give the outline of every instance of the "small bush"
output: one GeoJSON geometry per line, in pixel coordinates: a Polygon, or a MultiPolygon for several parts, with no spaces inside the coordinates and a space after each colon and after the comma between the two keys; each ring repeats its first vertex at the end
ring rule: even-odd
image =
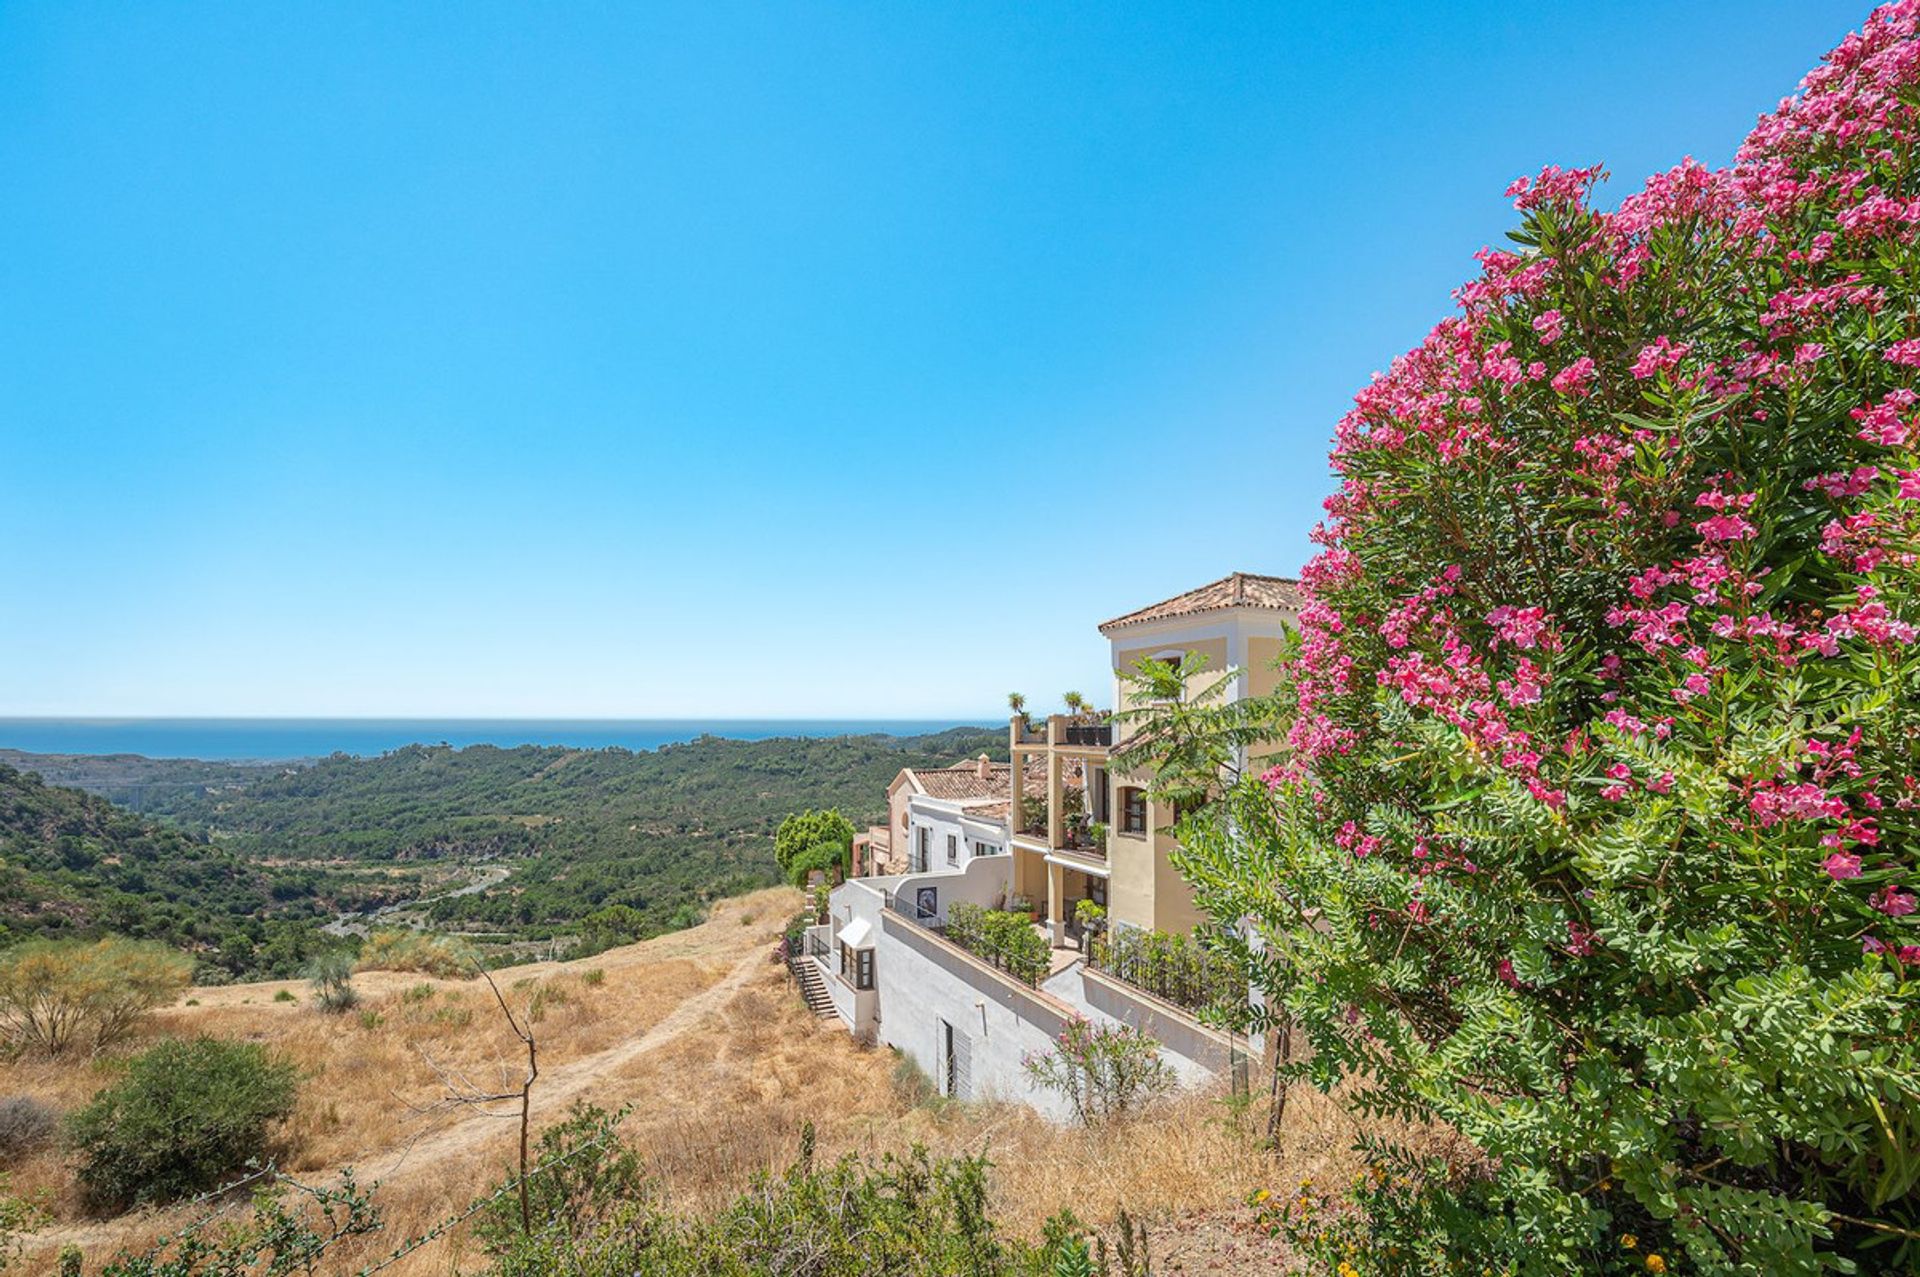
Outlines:
{"type": "Polygon", "coordinates": [[[129,1059],[124,1077],[68,1118],[67,1139],[78,1160],[78,1179],[90,1203],[101,1208],[162,1203],[214,1189],[267,1153],[269,1129],[292,1113],[296,1090],[296,1069],[256,1044],[202,1037],[164,1042],[129,1059]]]}
{"type": "Polygon", "coordinates": [[[356,969],[362,971],[383,970],[420,973],[443,978],[461,978],[472,975],[479,967],[477,956],[469,946],[452,938],[419,932],[395,930],[371,934],[362,945],[356,969]]]}
{"type": "Polygon", "coordinates": [[[54,1106],[38,1098],[27,1096],[12,1096],[0,1100],[0,1160],[10,1160],[34,1151],[51,1142],[58,1132],[59,1112],[54,1106]]]}
{"type": "Polygon", "coordinates": [[[385,1021],[380,1012],[372,1008],[363,1008],[359,1014],[359,1023],[363,1029],[372,1030],[380,1027],[385,1021]]]}
{"type": "Polygon", "coordinates": [[[588,987],[599,987],[604,983],[606,974],[602,968],[593,968],[581,973],[581,982],[588,987]]]}
{"type": "Polygon", "coordinates": [[[150,1010],[174,1000],[188,985],[192,970],[191,960],[158,944],[112,938],[96,942],[35,940],[0,953],[0,1047],[58,1055],[78,1045],[96,1051],[126,1038],[150,1010]]]}
{"type": "Polygon", "coordinates": [[[1022,1065],[1035,1083],[1066,1096],[1077,1120],[1088,1126],[1131,1116],[1172,1089],[1176,1081],[1172,1070],[1161,1057],[1159,1042],[1130,1025],[1096,1025],[1076,1016],[1047,1053],[1027,1056],[1022,1065]]]}
{"type": "MultiPolygon", "coordinates": [[[[535,1232],[572,1241],[584,1239],[645,1202],[649,1194],[643,1165],[637,1151],[620,1139],[617,1129],[627,1110],[611,1112],[577,1101],[563,1121],[545,1130],[539,1138],[535,1162],[543,1169],[527,1179],[529,1215],[535,1232]]],[[[522,1242],[522,1221],[517,1192],[505,1191],[480,1213],[475,1231],[485,1247],[496,1255],[512,1253],[522,1242]]],[[[503,1190],[516,1182],[510,1176],[503,1190]]]]}
{"type": "Polygon", "coordinates": [[[273,1000],[278,1003],[296,1003],[299,1001],[298,997],[289,990],[282,989],[275,992],[273,1000]]]}
{"type": "Polygon", "coordinates": [[[403,993],[403,1001],[409,1004],[416,1004],[430,1000],[434,995],[436,991],[434,986],[425,982],[420,982],[408,987],[403,993]]]}
{"type": "Polygon", "coordinates": [[[315,1000],[322,1010],[331,1013],[343,1013],[357,1005],[359,997],[351,982],[353,964],[346,954],[333,950],[315,957],[309,965],[307,973],[315,1000]]]}

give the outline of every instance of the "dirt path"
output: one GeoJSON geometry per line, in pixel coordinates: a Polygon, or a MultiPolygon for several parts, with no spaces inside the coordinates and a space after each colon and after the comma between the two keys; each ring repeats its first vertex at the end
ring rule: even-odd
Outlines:
{"type": "MultiPolygon", "coordinates": [[[[643,1033],[595,1053],[560,1064],[543,1067],[533,1092],[534,1110],[541,1125],[579,1099],[587,1099],[629,1065],[699,1029],[711,1015],[724,1009],[758,969],[767,966],[766,952],[757,944],[715,983],[687,998],[643,1033]]],[[[300,1174],[302,1182],[328,1182],[349,1165],[361,1173],[361,1183],[389,1179],[404,1169],[412,1179],[439,1165],[480,1155],[490,1147],[505,1150],[506,1122],[474,1109],[457,1109],[444,1115],[438,1125],[401,1146],[383,1148],[342,1164],[300,1174]]],[[[37,1254],[44,1259],[68,1243],[102,1255],[125,1242],[136,1216],[113,1220],[68,1224],[29,1234],[30,1257],[37,1254]]]]}
{"type": "MultiPolygon", "coordinates": [[[[589,1098],[593,1089],[632,1062],[664,1047],[697,1028],[708,1015],[723,1008],[756,970],[768,964],[766,955],[757,949],[738,961],[718,983],[688,998],[641,1035],[591,1055],[542,1070],[533,1092],[535,1114],[545,1116],[564,1110],[576,1100],[589,1098]]],[[[413,1140],[390,1165],[378,1166],[373,1156],[360,1160],[358,1167],[377,1171],[378,1178],[387,1178],[404,1167],[414,1174],[439,1162],[476,1153],[502,1132],[499,1119],[471,1110],[456,1110],[446,1124],[413,1140]]],[[[335,1167],[316,1173],[322,1176],[336,1174],[345,1167],[335,1167]]]]}

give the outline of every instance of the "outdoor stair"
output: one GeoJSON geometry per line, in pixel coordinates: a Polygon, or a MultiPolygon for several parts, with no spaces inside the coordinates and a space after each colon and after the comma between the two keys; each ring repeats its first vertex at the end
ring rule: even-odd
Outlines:
{"type": "Polygon", "coordinates": [[[833,1017],[837,1014],[818,964],[809,958],[799,958],[790,964],[808,1008],[819,1018],[833,1017]]]}

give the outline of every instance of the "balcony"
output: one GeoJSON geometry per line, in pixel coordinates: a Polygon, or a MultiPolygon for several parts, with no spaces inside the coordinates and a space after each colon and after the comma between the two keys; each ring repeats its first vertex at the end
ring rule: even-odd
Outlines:
{"type": "Polygon", "coordinates": [[[1110,722],[1096,721],[1087,716],[1053,715],[1045,720],[1036,722],[1023,716],[1011,720],[1012,743],[1016,746],[1039,746],[1080,750],[1100,750],[1110,748],[1113,741],[1113,728],[1110,722]]]}

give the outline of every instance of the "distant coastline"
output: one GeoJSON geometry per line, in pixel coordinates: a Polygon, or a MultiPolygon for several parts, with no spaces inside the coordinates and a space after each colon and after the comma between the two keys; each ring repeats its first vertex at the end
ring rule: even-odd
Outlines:
{"type": "Polygon", "coordinates": [[[821,719],[464,719],[0,718],[0,748],[39,754],[111,755],[134,754],[157,759],[193,759],[212,762],[277,762],[323,757],[336,753],[373,757],[410,744],[489,745],[510,748],[526,744],[645,750],[709,735],[746,740],[793,736],[824,737],[876,734],[919,735],[964,725],[953,720],[821,719]]]}

